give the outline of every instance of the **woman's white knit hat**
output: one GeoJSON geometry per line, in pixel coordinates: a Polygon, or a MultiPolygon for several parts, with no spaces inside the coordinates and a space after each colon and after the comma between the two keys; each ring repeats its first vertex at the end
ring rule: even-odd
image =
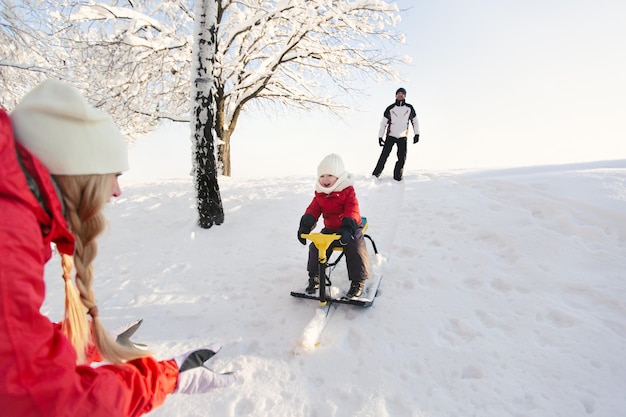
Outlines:
{"type": "Polygon", "coordinates": [[[318,177],[325,175],[332,175],[338,178],[342,177],[346,172],[342,159],[339,155],[335,154],[330,154],[323,159],[318,166],[318,177]]]}
{"type": "Polygon", "coordinates": [[[11,118],[16,140],[22,144],[44,164],[51,174],[62,175],[105,174],[121,172],[128,170],[128,154],[127,145],[120,131],[108,114],[91,106],[76,88],[58,80],[50,79],[45,81],[28,93],[11,113],[11,118]]]}

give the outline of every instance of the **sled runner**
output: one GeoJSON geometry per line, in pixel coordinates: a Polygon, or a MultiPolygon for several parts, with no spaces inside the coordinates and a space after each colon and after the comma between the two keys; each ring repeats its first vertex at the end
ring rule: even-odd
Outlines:
{"type": "MultiPolygon", "coordinates": [[[[359,297],[349,298],[336,294],[331,294],[331,290],[330,272],[340,261],[344,255],[343,248],[339,246],[333,248],[333,252],[339,252],[338,258],[331,262],[329,258],[332,257],[332,253],[328,258],[326,254],[333,241],[341,239],[341,235],[337,234],[310,233],[300,235],[306,239],[311,240],[318,250],[318,259],[320,283],[318,295],[295,291],[290,292],[293,297],[317,300],[321,306],[331,303],[337,303],[350,304],[365,307],[371,306],[377,293],[382,276],[378,274],[371,276],[366,285],[363,294],[359,297]]],[[[374,240],[366,232],[368,225],[367,218],[362,217],[363,225],[362,230],[363,236],[371,242],[375,254],[379,254],[374,240]]]]}

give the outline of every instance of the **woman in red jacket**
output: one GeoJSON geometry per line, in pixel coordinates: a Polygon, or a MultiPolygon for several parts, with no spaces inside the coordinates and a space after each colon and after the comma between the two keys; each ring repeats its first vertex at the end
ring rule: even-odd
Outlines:
{"type": "MultiPolygon", "coordinates": [[[[362,220],[360,214],[359,205],[353,185],[353,181],[349,173],[345,170],[343,162],[340,156],[336,154],[330,154],[323,159],[318,167],[318,180],[315,187],[315,195],[301,219],[298,234],[298,240],[304,245],[307,241],[300,235],[309,233],[314,229],[320,214],[324,220],[324,227],[321,232],[330,234],[336,233],[341,235],[341,239],[330,244],[328,255],[337,245],[342,245],[346,259],[348,274],[351,284],[346,296],[350,298],[361,296],[364,288],[364,282],[369,276],[369,257],[362,232],[362,220]]],[[[310,294],[315,292],[319,287],[320,283],[318,267],[318,249],[312,242],[309,247],[309,256],[307,266],[309,280],[306,292],[310,294]]]]}
{"type": "Polygon", "coordinates": [[[231,384],[236,378],[231,374],[214,374],[203,364],[220,349],[216,346],[209,346],[170,360],[158,361],[145,351],[116,343],[105,330],[99,318],[92,287],[93,275],[92,265],[97,249],[96,238],[106,225],[102,210],[107,201],[121,193],[117,177],[129,167],[125,141],[109,115],[91,107],[75,88],[56,80],[47,80],[29,93],[10,115],[0,109],[0,402],[3,416],[91,416],[139,416],[159,406],[170,393],[196,393],[231,384]],[[51,243],[55,244],[62,258],[66,291],[66,309],[64,321],[57,326],[39,312],[44,298],[44,265],[51,257],[51,243]],[[103,359],[112,364],[94,367],[89,363],[103,359]],[[75,267],[75,285],[71,273],[75,267]]]}

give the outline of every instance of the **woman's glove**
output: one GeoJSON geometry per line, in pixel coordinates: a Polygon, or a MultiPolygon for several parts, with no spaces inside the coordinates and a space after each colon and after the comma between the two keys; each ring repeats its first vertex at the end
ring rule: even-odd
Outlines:
{"type": "Polygon", "coordinates": [[[205,363],[213,357],[220,349],[220,345],[210,345],[174,358],[179,370],[177,385],[173,393],[190,394],[205,393],[214,389],[228,386],[236,383],[236,377],[234,373],[227,373],[219,374],[214,372],[204,365],[205,363]]]}

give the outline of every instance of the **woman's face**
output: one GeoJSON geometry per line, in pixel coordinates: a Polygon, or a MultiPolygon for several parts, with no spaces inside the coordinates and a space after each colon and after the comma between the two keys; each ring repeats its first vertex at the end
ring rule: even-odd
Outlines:
{"type": "MultiPolygon", "coordinates": [[[[113,179],[111,187],[111,197],[119,197],[121,194],[121,188],[119,184],[118,179],[121,174],[122,173],[118,173],[113,176],[113,179]]],[[[109,200],[107,201],[110,201],[110,197],[109,200]]]]}
{"type": "Polygon", "coordinates": [[[328,174],[323,174],[325,175],[321,175],[319,179],[319,182],[325,189],[334,185],[338,179],[338,178],[332,175],[328,174]]]}

